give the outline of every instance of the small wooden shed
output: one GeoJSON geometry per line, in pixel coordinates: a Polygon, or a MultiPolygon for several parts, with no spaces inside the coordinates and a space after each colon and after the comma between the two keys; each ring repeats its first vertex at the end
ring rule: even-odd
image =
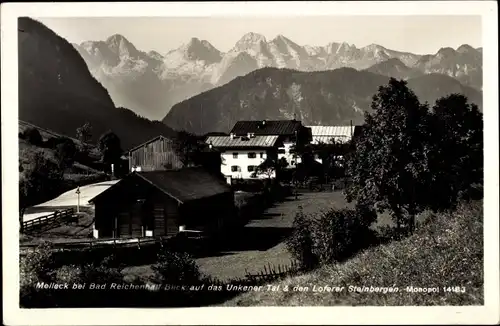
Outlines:
{"type": "Polygon", "coordinates": [[[181,229],[202,231],[212,234],[220,231],[225,224],[234,215],[234,194],[230,187],[221,179],[207,172],[202,168],[196,167],[174,170],[139,172],[133,172],[108,189],[89,201],[95,206],[94,238],[117,238],[171,236],[176,235],[181,229]]]}
{"type": "Polygon", "coordinates": [[[129,171],[154,171],[170,169],[178,169],[183,167],[182,161],[177,153],[176,153],[173,140],[160,135],[144,143],[133,148],[128,151],[129,167],[129,171]]]}

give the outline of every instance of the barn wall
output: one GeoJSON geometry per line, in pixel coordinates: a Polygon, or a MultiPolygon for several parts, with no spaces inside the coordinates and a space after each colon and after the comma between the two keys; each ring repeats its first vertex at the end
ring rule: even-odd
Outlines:
{"type": "Polygon", "coordinates": [[[95,204],[95,225],[99,232],[99,237],[120,237],[124,238],[133,237],[141,237],[143,234],[143,228],[145,218],[147,214],[148,207],[141,202],[137,202],[138,199],[148,199],[153,191],[151,186],[134,178],[129,178],[120,182],[115,188],[111,190],[103,197],[98,199],[95,204]]]}
{"type": "Polygon", "coordinates": [[[174,144],[172,140],[164,138],[159,139],[144,145],[129,153],[129,171],[135,166],[141,167],[142,171],[166,170],[165,164],[170,168],[177,169],[182,167],[182,163],[179,158],[174,149],[174,144]]]}
{"type": "Polygon", "coordinates": [[[189,202],[183,205],[181,209],[182,221],[187,227],[189,229],[203,230],[211,232],[215,232],[225,224],[229,218],[232,218],[234,211],[234,196],[232,192],[226,193],[189,202]]]}
{"type": "Polygon", "coordinates": [[[154,236],[168,236],[177,234],[179,230],[179,207],[177,201],[165,195],[161,194],[156,194],[152,199],[152,211],[154,222],[154,236]]]}

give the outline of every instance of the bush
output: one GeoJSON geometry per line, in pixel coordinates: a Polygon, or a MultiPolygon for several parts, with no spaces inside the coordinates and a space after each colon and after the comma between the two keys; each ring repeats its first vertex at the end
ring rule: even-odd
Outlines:
{"type": "Polygon", "coordinates": [[[45,242],[36,247],[33,251],[29,251],[25,256],[20,258],[20,267],[21,281],[28,285],[33,285],[39,282],[52,282],[55,277],[55,263],[54,254],[51,245],[45,242]]]}
{"type": "Polygon", "coordinates": [[[302,207],[299,206],[299,210],[296,214],[293,224],[293,232],[286,242],[287,249],[291,253],[292,257],[299,261],[300,266],[306,270],[314,269],[318,263],[318,258],[314,252],[314,241],[312,237],[312,221],[307,218],[303,212],[302,207]]]}
{"type": "Polygon", "coordinates": [[[197,265],[190,255],[184,252],[170,251],[164,248],[158,255],[158,262],[152,266],[153,271],[155,272],[162,284],[182,285],[197,284],[200,280],[201,274],[197,265]]]}
{"type": "Polygon", "coordinates": [[[80,283],[82,279],[82,270],[81,266],[75,265],[65,265],[58,268],[55,272],[55,278],[57,282],[62,283],[80,283]]]}
{"type": "Polygon", "coordinates": [[[375,234],[369,227],[373,220],[373,212],[363,209],[358,209],[354,210],[350,209],[332,210],[323,213],[317,218],[306,217],[301,210],[297,214],[294,220],[292,236],[287,240],[287,248],[294,258],[298,260],[304,268],[311,269],[317,266],[333,262],[343,261],[362,249],[366,248],[377,241],[375,234]]]}
{"type": "Polygon", "coordinates": [[[33,145],[38,146],[42,145],[43,143],[43,139],[38,129],[34,128],[27,128],[24,132],[22,138],[27,140],[27,141],[33,145]]]}
{"type": "Polygon", "coordinates": [[[61,165],[66,168],[66,167],[70,167],[73,165],[77,151],[77,148],[75,144],[71,139],[67,138],[61,138],[61,139],[58,144],[55,145],[56,153],[58,159],[61,165]]]}
{"type": "Polygon", "coordinates": [[[106,265],[100,264],[87,264],[82,267],[81,278],[84,283],[92,283],[105,284],[118,283],[123,281],[123,276],[118,268],[112,267],[106,265]]]}

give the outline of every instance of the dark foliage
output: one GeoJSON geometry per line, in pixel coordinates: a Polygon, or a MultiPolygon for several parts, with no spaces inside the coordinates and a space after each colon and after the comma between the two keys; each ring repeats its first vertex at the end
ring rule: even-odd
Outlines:
{"type": "Polygon", "coordinates": [[[64,137],[59,139],[57,144],[55,146],[56,152],[56,156],[62,167],[65,168],[71,167],[74,163],[77,152],[77,148],[74,142],[68,138],[64,137]]]}
{"type": "Polygon", "coordinates": [[[293,224],[293,234],[287,239],[286,243],[288,251],[290,252],[293,258],[300,262],[301,266],[306,270],[310,270],[314,268],[318,265],[319,261],[318,257],[314,253],[314,243],[312,231],[312,221],[306,217],[301,206],[296,214],[293,224]]]}
{"type": "Polygon", "coordinates": [[[391,212],[398,229],[403,224],[406,231],[412,232],[415,224],[415,215],[428,208],[438,211],[455,207],[461,197],[466,197],[482,183],[483,166],[482,131],[482,115],[475,104],[468,104],[468,99],[464,95],[454,94],[438,100],[430,113],[427,105],[422,105],[414,93],[409,90],[406,82],[391,79],[388,86],[382,86],[374,97],[372,107],[375,113],[367,115],[362,134],[355,138],[355,149],[347,158],[347,171],[351,181],[346,193],[348,200],[356,200],[359,204],[375,208],[380,212],[387,210],[391,212]]]}
{"type": "Polygon", "coordinates": [[[57,192],[61,185],[63,180],[63,171],[60,166],[60,165],[47,159],[42,152],[38,152],[30,154],[29,160],[30,164],[24,166],[20,175],[19,188],[20,219],[22,222],[22,216],[26,208],[38,202],[41,198],[45,198],[57,192]]]}
{"type": "Polygon", "coordinates": [[[370,230],[370,226],[376,219],[376,214],[372,211],[366,208],[359,208],[355,210],[344,209],[340,210],[331,210],[316,216],[306,216],[300,208],[294,220],[292,235],[286,240],[287,248],[294,258],[298,260],[304,269],[312,269],[320,265],[342,261],[352,256],[357,252],[374,244],[378,241],[374,232],[370,230]]]}
{"type": "Polygon", "coordinates": [[[220,153],[210,148],[209,145],[204,142],[204,137],[197,136],[191,133],[183,131],[179,131],[174,139],[174,149],[179,157],[184,166],[202,166],[209,172],[215,175],[222,176],[220,172],[221,158],[220,153]]]}
{"type": "Polygon", "coordinates": [[[165,250],[159,252],[157,262],[152,268],[154,272],[158,275],[159,279],[162,284],[180,285],[195,284],[199,282],[201,274],[195,262],[190,255],[185,252],[165,250]]]}
{"type": "Polygon", "coordinates": [[[25,132],[21,134],[23,139],[25,139],[31,144],[37,146],[41,146],[43,142],[42,136],[41,135],[38,129],[34,128],[28,128],[24,131],[25,132]]]}
{"type": "Polygon", "coordinates": [[[412,231],[415,216],[425,208],[426,178],[428,174],[428,168],[426,158],[426,144],[430,139],[425,127],[428,114],[427,106],[421,105],[417,97],[407,86],[406,81],[399,81],[391,78],[387,86],[381,86],[378,93],[374,95],[372,106],[373,114],[367,114],[363,134],[356,141],[356,151],[347,157],[347,173],[352,180],[346,194],[349,201],[356,200],[359,204],[374,207],[380,212],[389,210],[398,228],[403,224],[412,231]]]}
{"type": "Polygon", "coordinates": [[[88,143],[92,138],[92,125],[88,122],[86,122],[86,123],[76,129],[76,136],[79,141],[83,143],[88,143]]]}
{"type": "Polygon", "coordinates": [[[469,103],[467,98],[460,94],[454,94],[438,100],[432,109],[432,113],[429,117],[429,128],[432,141],[428,146],[428,152],[429,168],[432,174],[429,180],[428,198],[429,206],[435,210],[443,210],[455,207],[461,197],[468,198],[477,189],[477,185],[483,185],[483,118],[476,105],[469,103]]]}
{"type": "Polygon", "coordinates": [[[123,151],[121,145],[121,141],[119,137],[114,133],[112,131],[108,131],[108,132],[104,134],[99,138],[98,145],[99,149],[102,154],[102,162],[106,164],[115,164],[119,162],[123,151]]]}

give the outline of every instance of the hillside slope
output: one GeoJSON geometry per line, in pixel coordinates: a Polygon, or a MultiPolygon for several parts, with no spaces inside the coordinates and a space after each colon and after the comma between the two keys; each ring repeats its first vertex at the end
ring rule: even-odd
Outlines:
{"type": "MultiPolygon", "coordinates": [[[[351,120],[356,124],[362,123],[364,112],[370,110],[371,99],[380,86],[388,82],[389,77],[365,71],[358,71],[352,68],[342,68],[331,71],[315,72],[301,72],[289,69],[263,68],[237,78],[227,84],[193,97],[174,106],[162,121],[174,129],[179,130],[183,129],[198,134],[214,131],[228,132],[237,120],[292,119],[296,114],[296,118],[309,125],[349,124],[351,120]]],[[[422,102],[434,103],[436,99],[454,92],[463,93],[473,102],[482,107],[482,93],[461,84],[453,78],[445,75],[431,74],[408,80],[409,86],[416,94],[422,102]]]]}
{"type": "Polygon", "coordinates": [[[19,119],[70,137],[74,137],[77,128],[89,121],[92,126],[92,139],[94,143],[105,131],[112,130],[120,137],[124,148],[131,147],[159,134],[172,135],[174,131],[159,122],[153,122],[139,117],[130,110],[116,107],[105,88],[92,77],[85,62],[71,44],[37,21],[26,17],[18,18],[19,74],[19,119]]]}
{"type": "Polygon", "coordinates": [[[337,306],[341,305],[354,306],[367,306],[455,305],[484,305],[483,244],[483,205],[481,200],[463,205],[457,211],[435,216],[408,238],[366,250],[344,263],[326,266],[307,274],[288,278],[272,285],[281,287],[279,291],[248,292],[226,302],[224,306],[337,306]],[[438,292],[427,293],[407,291],[407,287],[438,288],[438,292]],[[345,288],[338,292],[316,292],[312,289],[327,286],[345,288]],[[399,292],[369,292],[370,287],[398,288],[399,292]],[[368,287],[368,292],[350,291],[351,287],[368,287]],[[295,286],[308,287],[308,291],[292,291],[295,286]],[[449,287],[458,287],[458,292],[449,291],[449,287]],[[285,286],[289,286],[289,292],[283,291],[285,286]]]}

